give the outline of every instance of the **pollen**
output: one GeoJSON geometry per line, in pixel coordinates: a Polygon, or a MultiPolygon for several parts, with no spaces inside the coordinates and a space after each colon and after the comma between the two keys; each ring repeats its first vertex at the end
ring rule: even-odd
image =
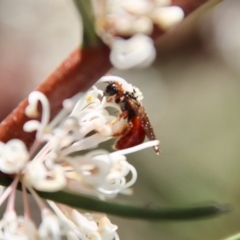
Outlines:
{"type": "Polygon", "coordinates": [[[143,95],[141,91],[136,87],[135,86],[133,87],[135,96],[136,97],[138,101],[142,101],[143,99],[143,95]]]}
{"type": "Polygon", "coordinates": [[[92,102],[94,98],[94,96],[92,95],[88,95],[86,99],[88,103],[92,102]]]}
{"type": "Polygon", "coordinates": [[[37,117],[39,116],[39,112],[38,111],[35,107],[30,107],[28,106],[25,111],[26,115],[30,117],[34,117],[32,118],[37,117]]]}

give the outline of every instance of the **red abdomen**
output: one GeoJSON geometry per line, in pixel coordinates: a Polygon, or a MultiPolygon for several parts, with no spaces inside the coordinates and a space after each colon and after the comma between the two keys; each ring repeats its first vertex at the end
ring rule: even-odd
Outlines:
{"type": "Polygon", "coordinates": [[[133,118],[131,122],[132,124],[132,126],[127,133],[118,139],[115,145],[115,148],[121,150],[119,149],[124,149],[135,146],[142,143],[144,141],[145,137],[145,131],[143,127],[142,128],[141,119],[137,116],[133,118]]]}

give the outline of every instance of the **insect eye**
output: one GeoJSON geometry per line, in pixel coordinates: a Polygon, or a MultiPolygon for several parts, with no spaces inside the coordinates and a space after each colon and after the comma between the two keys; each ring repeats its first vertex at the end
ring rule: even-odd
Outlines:
{"type": "Polygon", "coordinates": [[[114,84],[110,84],[106,87],[105,91],[105,95],[107,96],[111,96],[117,94],[118,92],[117,86],[114,84]]]}

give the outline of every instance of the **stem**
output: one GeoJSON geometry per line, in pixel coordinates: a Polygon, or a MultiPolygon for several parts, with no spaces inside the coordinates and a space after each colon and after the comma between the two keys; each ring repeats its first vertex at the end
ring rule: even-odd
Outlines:
{"type": "Polygon", "coordinates": [[[16,177],[13,182],[11,186],[12,188],[11,187],[11,192],[9,197],[8,202],[6,209],[5,213],[6,212],[13,212],[14,210],[15,201],[16,195],[17,186],[19,179],[20,178],[16,177]]]}
{"type": "Polygon", "coordinates": [[[47,201],[49,205],[58,217],[60,219],[64,222],[65,222],[70,226],[73,228],[74,228],[74,223],[66,217],[66,216],[56,203],[52,201],[47,200],[47,201]]]}
{"type": "MultiPolygon", "coordinates": [[[[6,186],[8,186],[2,194],[1,193],[0,200],[0,207],[12,191],[16,185],[18,181],[18,180],[16,177],[12,182],[11,184],[11,179],[7,178],[5,178],[4,181],[1,181],[1,185],[2,184],[6,186]]],[[[5,175],[1,176],[1,177],[5,177],[3,176],[5,175]]]]}
{"type": "Polygon", "coordinates": [[[30,211],[28,198],[26,188],[24,184],[22,184],[23,197],[24,213],[25,218],[30,219],[31,219],[31,215],[30,211]]]}
{"type": "Polygon", "coordinates": [[[85,48],[89,46],[96,46],[99,42],[98,38],[95,32],[95,24],[94,17],[92,9],[92,5],[90,0],[74,0],[75,5],[82,19],[83,29],[83,43],[82,41],[83,48],[85,48]]]}
{"type": "Polygon", "coordinates": [[[29,191],[32,195],[38,206],[41,212],[42,211],[45,209],[47,209],[47,207],[45,203],[43,201],[38,195],[34,189],[30,186],[27,187],[29,191]]]}
{"type": "Polygon", "coordinates": [[[31,147],[29,151],[29,159],[32,159],[37,151],[41,144],[40,141],[39,141],[36,139],[35,139],[32,146],[31,147]]]}

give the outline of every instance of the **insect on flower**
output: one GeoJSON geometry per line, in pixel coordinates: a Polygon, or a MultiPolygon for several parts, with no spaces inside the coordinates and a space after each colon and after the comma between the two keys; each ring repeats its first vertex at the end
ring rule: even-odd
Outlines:
{"type": "MultiPolygon", "coordinates": [[[[148,140],[156,140],[156,137],[147,114],[141,102],[142,98],[143,98],[142,94],[139,89],[129,84],[127,85],[118,81],[107,81],[108,84],[104,91],[104,96],[108,97],[107,100],[109,102],[113,102],[118,103],[122,111],[119,117],[127,120],[127,123],[123,125],[121,129],[112,136],[120,137],[115,144],[115,149],[123,149],[135,146],[142,143],[147,135],[148,140]]],[[[160,150],[158,145],[153,147],[156,153],[159,154],[160,150]]]]}

